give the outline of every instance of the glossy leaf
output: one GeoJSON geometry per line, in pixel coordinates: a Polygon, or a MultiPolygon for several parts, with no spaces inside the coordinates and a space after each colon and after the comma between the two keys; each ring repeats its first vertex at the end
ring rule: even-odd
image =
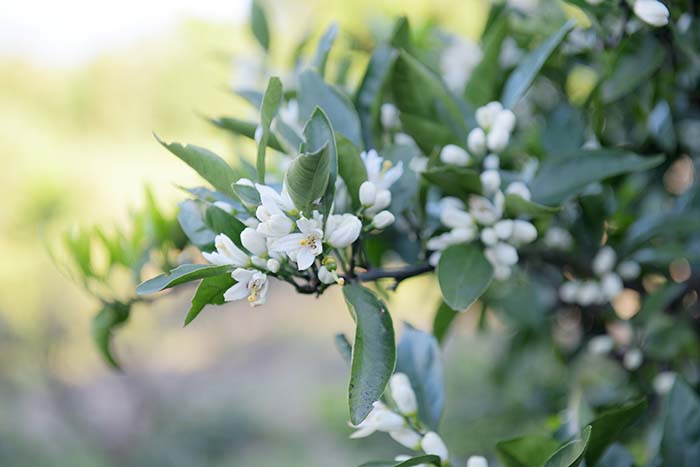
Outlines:
{"type": "Polygon", "coordinates": [[[513,194],[507,194],[505,197],[505,211],[507,216],[512,217],[526,216],[529,217],[541,217],[554,214],[560,211],[562,207],[554,206],[547,206],[526,200],[520,196],[513,194]]]}
{"type": "Polygon", "coordinates": [[[471,194],[480,194],[482,188],[479,174],[475,170],[463,167],[459,167],[450,165],[443,165],[434,167],[425,171],[422,175],[424,179],[441,189],[444,193],[461,198],[465,198],[471,194]]]}
{"type": "Polygon", "coordinates": [[[622,431],[643,415],[647,408],[647,404],[645,399],[641,399],[631,403],[606,411],[591,422],[591,433],[586,452],[585,457],[587,465],[595,465],[598,460],[603,454],[609,445],[616,441],[622,431]]]}
{"type": "Polygon", "coordinates": [[[441,301],[439,306],[434,316],[432,332],[439,343],[442,343],[447,336],[449,330],[454,320],[460,312],[454,310],[448,305],[441,301]]]}
{"type": "Polygon", "coordinates": [[[184,200],[179,206],[177,217],[179,224],[190,242],[203,251],[209,251],[213,249],[214,240],[216,233],[206,224],[205,219],[206,205],[196,200],[184,200]]]}
{"type": "Polygon", "coordinates": [[[526,55],[525,57],[511,74],[506,81],[501,99],[502,104],[507,108],[511,108],[515,106],[528,89],[543,66],[552,53],[574,27],[576,22],[569,19],[558,31],[548,38],[534,50],[526,55]]]}
{"type": "Polygon", "coordinates": [[[200,283],[191,301],[191,306],[184,323],[185,326],[194,320],[204,308],[207,305],[220,305],[225,304],[224,293],[237,282],[228,273],[215,276],[204,278],[200,283]]]}
{"type": "Polygon", "coordinates": [[[575,467],[581,464],[584,458],[584,457],[591,433],[591,427],[587,426],[582,430],[580,438],[571,441],[565,444],[558,450],[545,462],[544,467],[575,467]]]}
{"type": "MultiPolygon", "coordinates": [[[[255,132],[257,127],[256,123],[229,117],[222,117],[215,119],[210,119],[209,122],[218,127],[234,134],[246,137],[252,140],[255,140],[255,132]]],[[[270,133],[267,142],[267,146],[273,149],[281,152],[285,152],[285,150],[278,138],[274,133],[270,133]]]]}
{"type": "Polygon", "coordinates": [[[437,467],[441,467],[442,463],[439,457],[434,455],[421,455],[423,456],[414,457],[407,460],[398,462],[396,461],[375,461],[362,464],[360,467],[417,467],[423,465],[432,465],[437,467]]]}
{"type": "Polygon", "coordinates": [[[125,323],[128,319],[130,314],[130,309],[129,305],[119,302],[107,303],[98,314],[93,318],[92,327],[93,338],[103,358],[113,367],[118,369],[119,365],[113,354],[111,347],[111,342],[114,330],[125,323]]]}
{"type": "Polygon", "coordinates": [[[440,348],[436,338],[432,335],[417,329],[406,323],[397,350],[396,371],[407,375],[415,392],[419,410],[419,418],[432,429],[436,430],[439,424],[445,400],[444,373],[440,348]]]}
{"type": "Polygon", "coordinates": [[[613,71],[611,75],[602,85],[602,97],[604,102],[609,103],[613,102],[630,93],[647,81],[662,64],[665,56],[664,48],[652,37],[648,35],[638,48],[630,53],[621,53],[619,60],[612,69],[613,71]]]}
{"type": "Polygon", "coordinates": [[[351,423],[357,425],[367,416],[372,409],[372,404],[380,399],[393,372],[396,360],[396,351],[394,339],[394,332],[391,317],[384,303],[377,298],[374,293],[358,284],[353,283],[343,287],[343,293],[350,312],[356,324],[356,331],[352,354],[351,374],[349,388],[349,407],[351,423]]]}
{"type": "Polygon", "coordinates": [[[559,448],[559,442],[548,437],[532,435],[534,436],[525,436],[499,442],[496,446],[496,450],[500,459],[505,467],[521,467],[542,466],[547,459],[559,448]]]}
{"type": "Polygon", "coordinates": [[[338,174],[343,180],[346,186],[352,201],[354,208],[359,208],[359,189],[362,183],[367,180],[367,173],[365,165],[361,157],[361,151],[345,137],[335,133],[338,157],[338,174]]]}
{"type": "Polygon", "coordinates": [[[189,282],[201,279],[208,277],[220,275],[230,271],[233,266],[220,266],[205,264],[186,264],[177,267],[168,273],[162,274],[146,281],[140,284],[136,290],[137,294],[142,295],[151,294],[189,282]]]}
{"type": "Polygon", "coordinates": [[[268,82],[267,86],[260,109],[260,124],[261,130],[260,140],[258,144],[256,164],[259,183],[265,183],[265,153],[270,135],[270,127],[273,119],[277,113],[282,97],[282,84],[279,78],[275,77],[271,77],[268,82]]]}
{"type": "Polygon", "coordinates": [[[490,284],[493,277],[493,268],[477,245],[454,245],[442,252],[437,268],[437,274],[441,292],[444,300],[453,310],[460,311],[466,309],[483,294],[490,284]]]}
{"type": "Polygon", "coordinates": [[[697,395],[681,378],[677,377],[667,400],[663,432],[663,437],[661,442],[660,451],[664,466],[683,467],[695,467],[700,456],[700,400],[697,395]]]}
{"type": "MultiPolygon", "coordinates": [[[[321,203],[324,223],[330,213],[335,194],[335,188],[338,171],[338,155],[335,137],[331,124],[323,110],[318,107],[304,129],[306,141],[302,148],[305,153],[315,153],[320,151],[324,154],[315,168],[312,181],[304,186],[295,186],[296,197],[299,198],[299,189],[309,191],[310,198],[308,203],[322,196],[321,203]]],[[[305,211],[309,208],[307,204],[296,205],[305,211]]],[[[291,195],[292,188],[288,186],[291,195]]]]}
{"type": "Polygon", "coordinates": [[[240,235],[246,226],[234,216],[216,206],[212,205],[206,208],[204,222],[216,235],[222,233],[227,235],[237,246],[241,247],[240,235]]]}

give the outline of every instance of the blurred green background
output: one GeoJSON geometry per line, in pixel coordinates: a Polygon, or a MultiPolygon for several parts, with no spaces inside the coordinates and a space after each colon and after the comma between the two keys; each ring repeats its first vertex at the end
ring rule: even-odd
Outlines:
{"type": "MultiPolygon", "coordinates": [[[[351,320],[337,292],[318,299],[294,295],[289,287],[277,283],[267,306],[253,310],[243,303],[208,310],[186,330],[181,325],[193,289],[184,287],[152,306],[140,305],[116,340],[116,352],[125,367],[122,374],[108,370],[92,344],[90,321],[97,306],[53,266],[45,247],[71,225],[129,225],[129,207],[142,203],[144,183],[151,186],[161,206],[172,212],[183,195],[175,186],[200,184],[192,172],[158,145],[150,132],[171,140],[198,144],[232,157],[235,143],[201,117],[244,114],[248,107],[229,91],[232,83],[245,79],[245,70],[260,54],[247,26],[248,2],[215,2],[204,9],[192,2],[124,2],[119,8],[74,1],[44,10],[42,1],[10,6],[0,18],[0,155],[3,167],[0,177],[0,466],[352,466],[373,458],[389,458],[401,451],[385,434],[358,441],[347,440],[345,396],[348,372],[333,346],[333,333],[351,330],[351,320]],[[119,31],[119,41],[100,43],[106,30],[119,31]],[[25,44],[41,44],[38,52],[25,44]]],[[[549,348],[518,364],[523,376],[501,381],[493,371],[506,339],[492,322],[488,332],[477,335],[475,314],[461,316],[446,351],[449,414],[444,421],[444,438],[458,456],[488,452],[496,441],[542,425],[542,414],[564,408],[565,397],[550,399],[565,378],[549,348]]],[[[370,28],[387,27],[395,14],[406,14],[419,24],[433,21],[467,37],[478,38],[488,5],[480,0],[342,1],[267,1],[272,28],[273,57],[283,69],[290,49],[308,29],[318,33],[333,20],[344,30],[368,38],[370,28]]],[[[430,279],[415,279],[403,284],[390,303],[397,324],[405,319],[427,330],[439,296],[430,279]]]]}

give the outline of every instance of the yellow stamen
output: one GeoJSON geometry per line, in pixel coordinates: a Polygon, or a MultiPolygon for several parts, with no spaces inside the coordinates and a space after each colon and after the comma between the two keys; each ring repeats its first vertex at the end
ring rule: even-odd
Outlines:
{"type": "Polygon", "coordinates": [[[336,280],[336,282],[337,284],[342,286],[343,284],[344,286],[345,282],[344,278],[340,277],[336,280]]]}
{"type": "Polygon", "coordinates": [[[256,296],[253,294],[252,294],[248,296],[247,300],[252,303],[253,302],[256,300],[256,296]]]}
{"type": "Polygon", "coordinates": [[[301,241],[299,242],[301,246],[306,246],[308,243],[307,239],[301,239],[303,240],[299,240],[301,241]]]}

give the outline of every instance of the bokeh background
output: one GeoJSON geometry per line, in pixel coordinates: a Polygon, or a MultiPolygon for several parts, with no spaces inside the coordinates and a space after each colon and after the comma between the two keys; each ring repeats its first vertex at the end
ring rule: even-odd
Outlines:
{"type": "MultiPolygon", "coordinates": [[[[249,1],[176,0],[103,2],[88,1],[4,0],[0,6],[0,389],[0,466],[352,466],[373,458],[391,458],[399,449],[385,434],[358,441],[349,441],[345,400],[348,371],[332,344],[335,332],[350,332],[352,322],[337,292],[318,299],[294,295],[288,287],[277,283],[267,306],[251,310],[246,304],[207,309],[187,330],[181,327],[193,289],[184,287],[152,306],[140,305],[115,342],[124,372],[113,372],[102,362],[92,342],[90,322],[98,306],[55,267],[46,251],[58,234],[74,226],[98,224],[128,227],[131,208],[142,204],[144,184],[149,184],[163,210],[173,212],[183,193],[175,186],[200,184],[193,173],[154,141],[152,131],[168,140],[194,143],[231,157],[238,148],[226,134],[208,124],[202,116],[239,115],[250,111],[230,90],[233,83],[245,81],[260,52],[248,28],[249,1]]],[[[543,426],[544,414],[565,408],[563,369],[547,347],[512,366],[523,375],[500,379],[496,364],[507,340],[496,321],[477,334],[477,313],[461,315],[446,348],[448,412],[443,424],[444,438],[458,456],[488,452],[497,440],[543,426]]],[[[485,0],[353,0],[267,1],[274,58],[282,69],[290,49],[306,31],[319,32],[333,20],[344,30],[369,37],[369,29],[389,25],[393,16],[404,13],[419,23],[438,22],[447,30],[475,39],[479,36],[488,7],[485,0]]],[[[406,320],[427,330],[438,299],[437,288],[426,278],[404,282],[390,302],[396,324],[406,320]]]]}

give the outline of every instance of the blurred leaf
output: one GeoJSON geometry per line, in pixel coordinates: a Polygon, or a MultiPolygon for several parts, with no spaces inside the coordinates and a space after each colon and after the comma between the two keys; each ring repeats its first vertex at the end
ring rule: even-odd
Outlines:
{"type": "Polygon", "coordinates": [[[265,12],[263,8],[260,0],[252,0],[251,21],[251,25],[252,31],[259,44],[260,44],[267,53],[269,51],[270,41],[269,27],[265,12]]]}
{"type": "Polygon", "coordinates": [[[270,126],[274,117],[277,113],[282,97],[282,84],[279,78],[275,77],[271,77],[268,82],[267,86],[260,109],[260,125],[262,129],[262,133],[258,144],[256,165],[258,176],[258,182],[264,184],[265,182],[265,153],[270,135],[270,126]]]}
{"type": "Polygon", "coordinates": [[[342,135],[335,133],[338,156],[338,173],[345,183],[355,209],[359,208],[359,189],[362,183],[367,180],[367,174],[365,165],[361,157],[361,151],[346,138],[342,135]]]}
{"type": "Polygon", "coordinates": [[[676,378],[672,389],[667,399],[666,412],[663,430],[663,436],[660,447],[660,452],[664,466],[683,467],[695,467],[700,456],[700,401],[696,393],[680,378],[676,378]]]}
{"type": "Polygon", "coordinates": [[[581,192],[588,184],[628,172],[644,171],[657,166],[664,160],[664,156],[640,156],[634,153],[615,149],[601,149],[599,150],[583,150],[563,160],[550,160],[544,163],[532,183],[532,198],[538,202],[545,204],[560,204],[568,198],[581,192]]]}
{"type": "Polygon", "coordinates": [[[684,212],[662,212],[658,213],[654,212],[643,215],[634,222],[627,230],[625,238],[623,242],[623,251],[629,253],[646,244],[651,240],[657,237],[667,236],[672,238],[687,235],[696,232],[700,229],[700,211],[694,210],[689,210],[684,212]]]}
{"type": "Polygon", "coordinates": [[[322,155],[317,164],[313,164],[313,160],[309,160],[310,164],[296,164],[305,154],[294,160],[287,174],[292,174],[292,167],[295,171],[294,189],[289,184],[293,182],[288,176],[288,187],[291,196],[292,188],[296,193],[296,198],[292,196],[294,200],[306,198],[308,203],[296,206],[306,211],[312,202],[321,197],[322,211],[325,223],[330,213],[335,195],[335,187],[338,170],[338,156],[335,138],[331,124],[323,110],[317,108],[304,129],[306,142],[301,149],[306,153],[314,153],[321,151],[322,155]]]}
{"type": "Polygon", "coordinates": [[[493,268],[484,255],[480,248],[475,245],[453,245],[442,252],[437,268],[437,274],[441,292],[444,300],[450,307],[457,311],[466,309],[483,294],[490,284],[493,277],[493,268]]]}
{"type": "Polygon", "coordinates": [[[338,34],[338,26],[334,23],[329,26],[320,39],[312,65],[318,72],[318,73],[322,78],[325,74],[325,70],[329,53],[338,34]]]}
{"type": "Polygon", "coordinates": [[[203,203],[193,200],[185,200],[179,204],[179,209],[177,218],[183,231],[189,240],[202,251],[212,251],[214,240],[216,234],[204,221],[206,207],[203,203]]]}
{"type": "Polygon", "coordinates": [[[352,364],[349,391],[350,422],[356,426],[371,412],[373,403],[380,399],[393,372],[396,360],[396,352],[393,327],[391,317],[384,303],[377,298],[371,291],[354,282],[343,287],[343,293],[350,312],[356,324],[356,332],[352,355],[352,364]]]}
{"type": "Polygon", "coordinates": [[[103,358],[113,367],[118,369],[119,365],[117,361],[114,357],[111,348],[111,340],[114,330],[123,324],[128,320],[130,313],[130,306],[121,302],[107,303],[102,309],[94,318],[92,324],[93,338],[103,358]]]}
{"type": "Polygon", "coordinates": [[[433,323],[433,334],[439,343],[442,343],[446,337],[451,326],[454,320],[457,316],[459,312],[455,311],[442,301],[436,311],[433,323]]]}
{"type": "Polygon", "coordinates": [[[460,143],[460,139],[455,136],[447,127],[430,119],[425,118],[402,111],[399,117],[404,131],[411,136],[424,153],[429,155],[444,145],[451,144],[460,143]]]}
{"type": "Polygon", "coordinates": [[[235,196],[230,185],[240,178],[235,170],[229,166],[221,157],[206,149],[192,145],[183,146],[178,143],[166,143],[155,136],[159,143],[180,159],[187,164],[206,180],[215,188],[223,193],[235,196]]]}
{"type": "Polygon", "coordinates": [[[505,197],[505,212],[508,217],[514,217],[525,216],[537,218],[554,214],[560,211],[562,207],[554,206],[547,206],[530,201],[527,200],[518,195],[512,194],[507,194],[505,197]]]}
{"type": "Polygon", "coordinates": [[[499,60],[503,41],[507,34],[508,30],[508,16],[503,9],[497,9],[494,4],[491,9],[492,13],[497,10],[498,14],[494,17],[482,40],[481,48],[482,52],[482,57],[480,62],[474,69],[471,74],[465,89],[465,96],[468,102],[476,107],[485,105],[487,103],[497,99],[497,87],[499,84],[498,76],[500,71],[500,64],[499,60]]]}
{"type": "Polygon", "coordinates": [[[349,364],[351,363],[352,355],[352,347],[346,336],[342,333],[337,333],[334,340],[336,348],[345,362],[349,364]]]}
{"type": "Polygon", "coordinates": [[[667,153],[672,153],[676,150],[677,140],[673,123],[673,117],[671,113],[671,109],[667,101],[660,100],[649,115],[648,122],[648,127],[652,136],[659,146],[667,153]]]}
{"type": "Polygon", "coordinates": [[[585,456],[586,464],[594,466],[605,451],[612,442],[616,441],[623,430],[633,423],[644,414],[647,408],[647,402],[644,398],[607,411],[603,413],[590,423],[591,432],[585,456]]]}
{"type": "Polygon", "coordinates": [[[608,448],[598,462],[597,461],[596,467],[634,467],[635,463],[632,456],[622,445],[615,443],[608,448]]]}
{"type": "Polygon", "coordinates": [[[540,466],[559,448],[559,442],[550,438],[542,436],[525,436],[499,442],[496,446],[496,450],[500,459],[505,467],[529,467],[540,466]]]}
{"type": "Polygon", "coordinates": [[[74,229],[74,230],[66,232],[63,237],[65,246],[72,255],[73,259],[80,269],[83,275],[88,278],[96,276],[92,268],[91,259],[91,237],[88,231],[81,229],[74,229]]]}
{"type": "Polygon", "coordinates": [[[319,106],[324,112],[330,121],[334,132],[342,134],[356,146],[361,147],[362,143],[360,121],[351,101],[334,87],[324,82],[321,76],[313,70],[305,70],[299,77],[299,104],[302,118],[308,118],[319,106]]]}
{"type": "Polygon", "coordinates": [[[390,161],[394,167],[400,164],[404,167],[400,178],[389,188],[392,194],[391,203],[391,210],[398,213],[408,210],[414,207],[416,202],[416,197],[419,186],[418,177],[414,171],[409,168],[412,159],[421,156],[419,149],[413,145],[401,144],[393,144],[386,147],[380,152],[380,156],[386,161],[390,161]]]}
{"type": "Polygon", "coordinates": [[[602,83],[602,98],[605,103],[611,103],[630,93],[649,79],[664,61],[664,48],[650,35],[646,35],[641,45],[630,54],[624,48],[620,54],[618,62],[613,65],[611,76],[602,83]]]}
{"type": "Polygon", "coordinates": [[[580,438],[569,442],[565,444],[558,450],[545,462],[544,467],[577,467],[583,460],[584,456],[591,433],[591,427],[587,426],[582,430],[580,438]]]}
{"type": "Polygon", "coordinates": [[[444,372],[439,344],[434,336],[430,334],[417,329],[405,322],[403,333],[397,348],[396,371],[407,375],[415,392],[419,409],[419,418],[431,429],[436,430],[439,424],[445,402],[444,372]]]}
{"type": "Polygon", "coordinates": [[[502,104],[507,108],[511,108],[515,106],[528,89],[544,64],[552,53],[563,40],[566,36],[575,26],[575,20],[569,20],[554,34],[548,38],[534,50],[527,54],[516,68],[510,75],[506,81],[501,99],[502,104]]]}
{"type": "Polygon", "coordinates": [[[567,104],[563,103],[547,116],[547,122],[543,127],[542,144],[545,151],[550,157],[557,158],[562,158],[575,153],[581,148],[585,140],[585,124],[583,116],[579,110],[567,104]]]}
{"type": "MultiPolygon", "coordinates": [[[[255,132],[257,127],[256,123],[229,117],[222,117],[215,119],[209,119],[209,122],[218,127],[234,134],[246,137],[252,140],[255,140],[255,132]]],[[[267,146],[280,152],[285,152],[284,148],[277,137],[274,133],[270,133],[267,142],[267,146]]]]}
{"type": "Polygon", "coordinates": [[[206,305],[221,305],[225,303],[224,294],[229,288],[236,284],[236,282],[229,273],[204,278],[200,283],[191,301],[191,306],[185,320],[184,325],[186,326],[196,318],[206,305]]]}
{"type": "Polygon", "coordinates": [[[263,99],[263,93],[257,90],[251,89],[241,89],[237,90],[234,90],[234,93],[242,98],[248,102],[253,108],[257,110],[261,107],[263,99]]]}
{"type": "Polygon", "coordinates": [[[137,294],[144,295],[155,293],[181,284],[208,277],[215,276],[229,272],[233,267],[228,265],[220,266],[206,264],[186,264],[179,266],[168,273],[162,274],[146,281],[140,284],[136,290],[137,294]]]}
{"type": "Polygon", "coordinates": [[[440,189],[447,194],[464,199],[471,194],[480,194],[482,188],[479,173],[472,169],[450,165],[441,165],[429,169],[422,173],[423,178],[440,189]]]}
{"type": "Polygon", "coordinates": [[[416,457],[403,461],[374,461],[362,464],[360,467],[418,467],[424,465],[431,465],[439,467],[443,465],[439,457],[434,455],[424,455],[416,457]]]}
{"type": "Polygon", "coordinates": [[[360,120],[365,148],[373,148],[382,143],[381,138],[380,111],[382,103],[382,89],[390,78],[392,68],[398,55],[397,51],[386,45],[379,45],[372,53],[363,78],[357,90],[355,97],[355,104],[360,120]]]}

